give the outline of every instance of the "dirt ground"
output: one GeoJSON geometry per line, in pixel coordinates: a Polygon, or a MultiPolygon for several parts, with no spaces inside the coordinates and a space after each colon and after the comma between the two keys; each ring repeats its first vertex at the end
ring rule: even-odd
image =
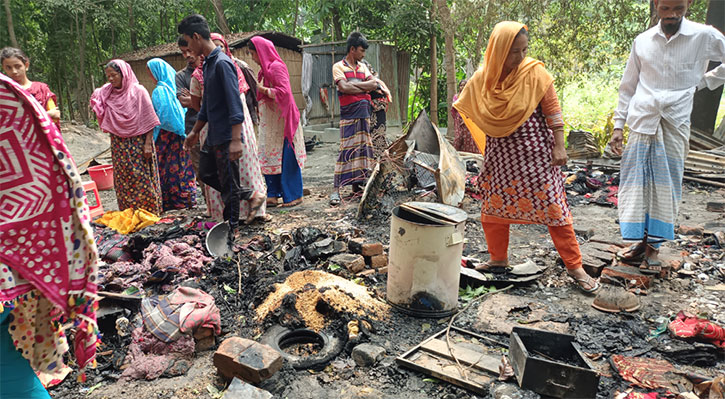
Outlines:
{"type": "MultiPolygon", "coordinates": [[[[558,323],[566,331],[574,335],[585,351],[604,355],[595,363],[602,371],[597,398],[611,398],[617,390],[623,391],[629,385],[608,368],[607,357],[615,353],[668,359],[680,368],[711,376],[725,373],[725,363],[722,350],[715,351],[716,361],[705,367],[691,367],[689,363],[677,362],[671,348],[679,343],[664,336],[653,338],[648,334],[657,327],[659,317],[668,317],[682,310],[688,310],[725,324],[725,306],[723,292],[705,289],[723,281],[702,282],[695,277],[676,275],[668,280],[657,280],[647,294],[640,297],[642,309],[632,314],[606,314],[591,308],[592,298],[578,291],[560,264],[545,226],[516,225],[511,228],[510,253],[512,264],[531,259],[548,267],[543,276],[535,282],[508,290],[506,294],[542,304],[546,310],[544,319],[558,323]]],[[[348,353],[343,352],[323,371],[296,370],[288,365],[258,386],[281,398],[468,398],[485,397],[508,398],[537,398],[538,394],[518,389],[514,383],[494,383],[487,395],[478,395],[440,380],[397,366],[395,358],[446,326],[450,318],[436,319],[416,318],[392,311],[389,318],[374,323],[374,331],[367,340],[386,349],[384,358],[370,368],[357,367],[348,353]]],[[[355,220],[357,201],[352,199],[337,207],[329,207],[327,198],[332,188],[332,180],[337,144],[324,142],[308,153],[308,162],[303,172],[305,185],[311,192],[300,206],[289,209],[269,208],[273,220],[267,224],[251,226],[245,233],[248,237],[260,234],[269,235],[274,242],[282,231],[291,231],[304,226],[318,227],[323,230],[345,230],[388,245],[390,230],[390,216],[387,208],[363,221],[355,220]]],[[[68,380],[50,392],[57,398],[117,398],[152,399],[217,398],[228,382],[218,376],[212,361],[213,349],[197,354],[187,375],[150,381],[121,382],[113,372],[90,372],[87,383],[77,384],[68,380]]],[[[223,335],[216,342],[233,335],[257,340],[269,326],[253,322],[253,309],[259,302],[260,293],[270,290],[270,282],[279,282],[291,272],[282,270],[277,259],[255,266],[255,272],[245,272],[244,296],[222,307],[223,335]]],[[[620,242],[616,208],[588,204],[572,206],[576,229],[590,231],[593,240],[620,242]]],[[[682,224],[701,225],[724,222],[723,213],[707,212],[706,201],[723,200],[723,192],[708,187],[687,185],[684,190],[680,218],[682,224]]],[[[456,318],[455,325],[508,343],[508,335],[490,333],[491,316],[483,310],[492,305],[506,306],[502,294],[496,294],[478,303],[456,318]]],[[[488,256],[479,220],[480,203],[468,197],[462,207],[469,215],[466,227],[464,255],[486,260],[488,256]]],[[[77,162],[82,162],[108,146],[108,139],[99,133],[80,128],[63,134],[77,162]]],[[[236,281],[236,270],[224,270],[215,265],[200,283],[202,287],[218,291],[220,282],[215,274],[231,273],[231,281],[236,281]]],[[[386,274],[372,274],[360,282],[383,299],[385,294],[386,274]]],[[[104,209],[117,210],[113,189],[101,192],[104,209]]],[[[678,251],[690,239],[683,237],[667,245],[678,251]]],[[[508,319],[510,326],[529,322],[522,316],[508,319]]],[[[710,350],[691,345],[686,351],[710,350]]],[[[415,200],[411,194],[406,200],[415,200]]]]}

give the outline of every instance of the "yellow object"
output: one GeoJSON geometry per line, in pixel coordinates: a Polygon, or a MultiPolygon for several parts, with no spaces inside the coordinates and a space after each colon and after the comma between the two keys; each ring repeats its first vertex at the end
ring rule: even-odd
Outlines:
{"type": "Polygon", "coordinates": [[[493,137],[505,137],[513,133],[530,117],[553,82],[553,78],[546,70],[542,62],[529,57],[525,58],[503,81],[499,83],[504,64],[516,35],[526,26],[517,22],[505,21],[497,24],[491,34],[482,65],[468,82],[454,106],[462,116],[476,143],[483,151],[486,135],[493,137]]]}
{"type": "Polygon", "coordinates": [[[357,337],[359,334],[359,329],[358,320],[352,320],[348,322],[347,327],[348,331],[349,339],[353,339],[357,337]]]}
{"type": "Polygon", "coordinates": [[[143,209],[136,210],[129,208],[121,211],[106,212],[103,216],[96,220],[96,222],[102,224],[115,230],[122,234],[127,234],[138,231],[145,227],[152,225],[159,221],[161,218],[143,209]]]}
{"type": "Polygon", "coordinates": [[[57,108],[57,107],[53,99],[51,98],[47,100],[46,107],[46,111],[51,111],[57,108]]]}

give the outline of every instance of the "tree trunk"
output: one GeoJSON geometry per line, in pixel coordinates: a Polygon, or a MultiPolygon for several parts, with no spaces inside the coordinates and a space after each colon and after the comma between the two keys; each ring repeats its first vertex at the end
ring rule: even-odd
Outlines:
{"type": "Polygon", "coordinates": [[[336,6],[332,8],[332,18],[334,33],[333,41],[339,41],[346,39],[343,37],[341,21],[340,20],[340,12],[336,6]]]}
{"type": "Polygon", "coordinates": [[[653,0],[650,0],[650,4],[649,9],[650,10],[649,25],[647,28],[648,29],[654,26],[659,22],[659,18],[657,14],[655,5],[653,0]]]}
{"type": "MultiPolygon", "coordinates": [[[[447,103],[447,110],[451,109],[453,98],[456,93],[456,81],[455,58],[454,36],[455,28],[451,17],[450,10],[445,0],[436,0],[438,20],[443,28],[445,40],[445,54],[444,63],[446,71],[447,103]]],[[[449,129],[448,135],[451,136],[454,134],[453,129],[449,129]]]]}
{"type": "Polygon", "coordinates": [[[294,18],[292,28],[292,36],[295,36],[296,32],[297,23],[299,12],[299,0],[295,0],[295,7],[294,18]]]}
{"type": "MultiPolygon", "coordinates": [[[[80,104],[87,102],[85,67],[86,16],[84,11],[82,19],[82,26],[79,27],[78,15],[76,13],[75,18],[76,31],[78,34],[78,58],[79,68],[76,68],[77,74],[77,80],[76,101],[80,104]]],[[[89,119],[88,108],[79,105],[79,113],[84,124],[87,124],[89,119]]]]}
{"type": "Polygon", "coordinates": [[[134,51],[138,49],[137,33],[135,27],[135,22],[133,10],[133,2],[134,1],[130,2],[128,7],[129,21],[129,28],[131,45],[134,51]]]}
{"type": "Polygon", "coordinates": [[[221,0],[210,0],[211,3],[214,9],[215,14],[217,18],[217,23],[220,30],[223,35],[227,35],[231,34],[226,18],[224,14],[224,7],[221,0]]]}
{"type": "Polygon", "coordinates": [[[437,38],[434,30],[431,35],[430,44],[430,57],[431,61],[430,84],[430,120],[437,126],[439,122],[438,117],[438,78],[437,73],[438,69],[437,56],[437,38]]]}
{"type": "Polygon", "coordinates": [[[11,45],[16,48],[20,47],[19,46],[15,34],[10,5],[10,0],[4,0],[4,4],[7,22],[8,31],[10,39],[11,45]]]}
{"type": "Polygon", "coordinates": [[[111,42],[112,54],[112,58],[115,58],[116,54],[115,35],[115,29],[113,23],[111,26],[111,42]]]}

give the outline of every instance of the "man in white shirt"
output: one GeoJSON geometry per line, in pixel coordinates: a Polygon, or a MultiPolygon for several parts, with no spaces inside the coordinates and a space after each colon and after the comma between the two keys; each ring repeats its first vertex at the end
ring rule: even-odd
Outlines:
{"type": "Polygon", "coordinates": [[[610,144],[614,152],[622,155],[619,196],[619,221],[623,240],[638,242],[620,254],[620,259],[628,263],[639,264],[641,272],[656,274],[662,269],[657,256],[660,243],[674,238],[674,225],[681,199],[684,162],[689,150],[690,118],[695,91],[707,88],[712,90],[725,83],[725,36],[715,28],[687,20],[684,16],[693,0],[654,0],[660,23],[636,37],[619,89],[619,102],[614,118],[614,129],[610,144]],[[630,129],[627,146],[622,154],[623,129],[626,122],[630,129]],[[708,61],[722,61],[721,65],[706,73],[708,61]]]}

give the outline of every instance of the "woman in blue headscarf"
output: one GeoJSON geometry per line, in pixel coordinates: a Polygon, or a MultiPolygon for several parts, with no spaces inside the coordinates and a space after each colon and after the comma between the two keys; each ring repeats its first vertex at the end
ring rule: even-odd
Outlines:
{"type": "Polygon", "coordinates": [[[196,201],[196,188],[195,177],[189,153],[183,150],[183,143],[186,136],[185,131],[184,119],[185,111],[177,100],[175,81],[175,71],[165,60],[154,58],[147,62],[148,69],[156,84],[151,97],[155,111],[160,121],[160,125],[154,128],[154,138],[156,145],[158,161],[159,176],[162,194],[163,210],[192,208],[196,201]]]}

